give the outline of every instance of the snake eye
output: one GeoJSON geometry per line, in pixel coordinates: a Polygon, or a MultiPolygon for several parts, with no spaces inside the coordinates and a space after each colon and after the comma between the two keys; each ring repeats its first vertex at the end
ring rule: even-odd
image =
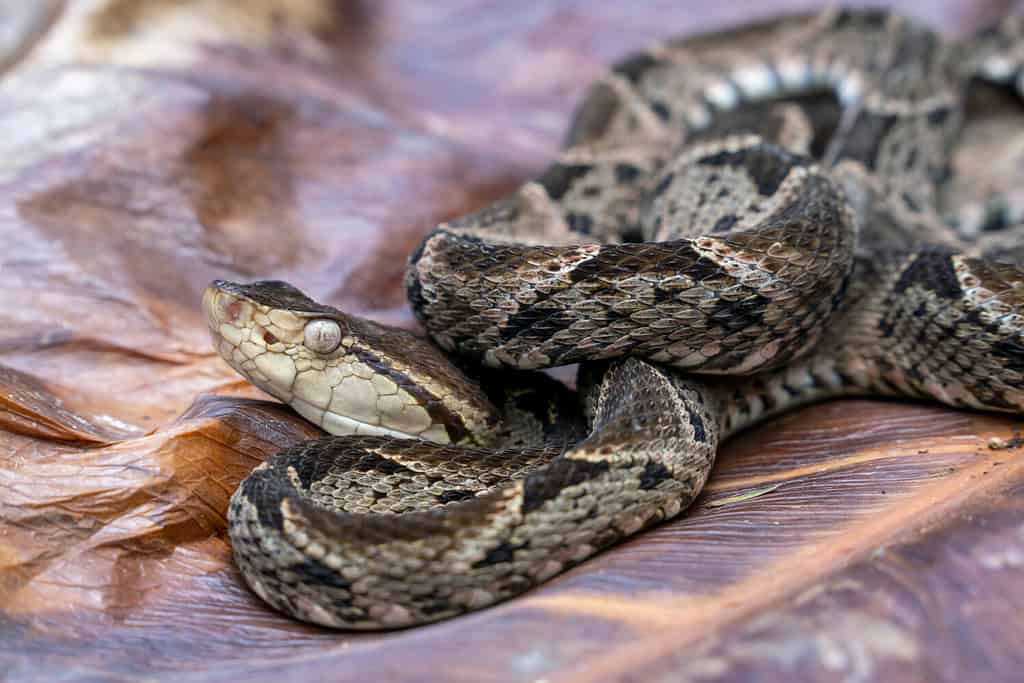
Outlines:
{"type": "Polygon", "coordinates": [[[333,352],[340,344],[342,335],[340,326],[336,321],[328,319],[314,319],[305,324],[304,331],[304,346],[317,353],[326,354],[333,352]]]}

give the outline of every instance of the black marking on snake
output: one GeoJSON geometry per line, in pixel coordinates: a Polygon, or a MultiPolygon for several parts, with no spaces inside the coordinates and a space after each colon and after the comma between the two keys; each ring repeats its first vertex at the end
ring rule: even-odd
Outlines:
{"type": "MultiPolygon", "coordinates": [[[[509,316],[501,330],[499,338],[502,343],[507,343],[514,339],[534,340],[543,341],[559,331],[567,328],[577,321],[578,317],[573,311],[547,305],[548,298],[558,293],[559,289],[553,289],[529,305],[524,305],[513,315],[509,316]]],[[[586,279],[604,277],[609,273],[622,269],[621,258],[617,256],[615,250],[604,248],[599,251],[597,255],[580,263],[568,273],[570,282],[574,284],[586,279]]],[[[612,311],[608,311],[609,319],[619,316],[612,311]]],[[[566,353],[572,352],[567,348],[566,353]]]]}
{"type": "Polygon", "coordinates": [[[889,14],[886,10],[870,8],[864,9],[842,9],[836,15],[833,25],[834,29],[857,28],[881,29],[884,28],[889,19],[889,14]]]}
{"type": "Polygon", "coordinates": [[[501,331],[500,338],[503,343],[518,338],[545,340],[557,332],[567,328],[578,320],[578,316],[570,310],[546,308],[538,302],[533,305],[525,305],[514,315],[508,318],[505,326],[501,331]]]}
{"type": "Polygon", "coordinates": [[[436,496],[437,500],[442,503],[447,503],[465,500],[475,497],[475,492],[473,491],[461,489],[448,489],[436,496]]]}
{"type": "Polygon", "coordinates": [[[975,34],[977,39],[986,39],[1003,38],[1003,29],[1001,22],[997,21],[987,25],[975,34]]]}
{"type": "Polygon", "coordinates": [[[1003,230],[1010,227],[1010,223],[1008,215],[1006,211],[996,210],[989,210],[986,214],[980,227],[981,232],[994,232],[1003,230]]]}
{"type": "Polygon", "coordinates": [[[583,460],[575,460],[562,457],[554,460],[546,466],[528,475],[523,483],[523,493],[522,510],[524,514],[534,511],[546,502],[559,496],[565,488],[579,484],[606,474],[611,466],[606,462],[591,462],[583,460]]]}
{"type": "Polygon", "coordinates": [[[704,423],[700,415],[695,411],[691,410],[689,413],[689,420],[694,432],[694,440],[703,443],[706,439],[706,433],[704,423]]]}
{"type": "Polygon", "coordinates": [[[623,163],[617,163],[614,168],[615,177],[617,182],[622,183],[630,183],[637,179],[641,173],[640,169],[634,165],[623,163]]]}
{"type": "Polygon", "coordinates": [[[423,407],[434,422],[442,424],[452,443],[458,443],[468,436],[469,432],[461,416],[448,409],[443,402],[418,383],[413,381],[406,375],[394,369],[390,364],[368,350],[354,347],[349,351],[362,362],[380,374],[392,380],[400,387],[416,399],[419,404],[423,407]]]}
{"type": "Polygon", "coordinates": [[[657,304],[667,303],[676,299],[676,293],[672,290],[663,288],[655,285],[652,290],[654,303],[657,304]]]}
{"type": "Polygon", "coordinates": [[[613,65],[612,71],[628,80],[636,85],[647,72],[661,63],[658,59],[647,53],[640,53],[628,57],[613,65]]]}
{"type": "Polygon", "coordinates": [[[757,326],[763,323],[764,314],[773,301],[762,295],[755,293],[739,301],[731,301],[721,298],[716,301],[709,315],[709,320],[723,329],[727,334],[732,335],[751,326],[757,326]]]}
{"type": "Polygon", "coordinates": [[[570,281],[574,283],[608,278],[609,273],[621,273],[626,274],[648,270],[655,263],[660,270],[684,274],[698,281],[721,275],[720,266],[699,254],[687,241],[661,243],[634,243],[615,245],[603,248],[593,257],[582,262],[569,272],[570,281]]]}
{"type": "Polygon", "coordinates": [[[654,488],[661,482],[672,478],[672,474],[665,465],[659,462],[649,461],[645,465],[640,477],[639,488],[642,490],[649,490],[654,488]]]}
{"type": "Polygon", "coordinates": [[[918,149],[915,147],[910,150],[907,155],[904,166],[906,171],[910,171],[916,166],[918,159],[918,149]]]}
{"type": "MultiPolygon", "coordinates": [[[[871,380],[871,385],[873,390],[881,394],[896,395],[903,394],[904,390],[900,387],[895,385],[891,379],[883,373],[883,374],[871,380]]],[[[896,368],[889,363],[888,368],[896,368]]],[[[920,392],[920,388],[916,388],[915,391],[920,392]]]]}
{"type": "Polygon", "coordinates": [[[723,274],[719,265],[699,254],[689,244],[682,244],[677,247],[673,255],[674,259],[668,261],[669,267],[678,267],[678,272],[682,272],[698,282],[703,282],[709,279],[719,277],[723,274]]]}
{"type": "MultiPolygon", "coordinates": [[[[785,98],[785,102],[798,106],[804,116],[811,127],[812,137],[810,141],[809,153],[812,158],[821,159],[825,154],[828,144],[835,136],[843,110],[834,92],[830,90],[809,92],[805,94],[785,98]]],[[[769,136],[769,140],[780,142],[769,136]]]]}
{"type": "Polygon", "coordinates": [[[295,564],[290,567],[291,571],[306,577],[310,577],[315,583],[328,586],[332,588],[347,590],[350,588],[350,583],[343,578],[339,573],[331,569],[319,560],[308,555],[304,555],[304,560],[300,563],[295,564]]]}
{"type": "Polygon", "coordinates": [[[1017,372],[1024,372],[1024,345],[1018,335],[1011,338],[1002,340],[995,343],[992,348],[993,353],[1006,361],[1005,367],[1009,370],[1017,372]]]}
{"type": "Polygon", "coordinates": [[[565,217],[568,225],[571,230],[587,235],[591,234],[593,229],[593,220],[589,215],[573,212],[569,212],[565,217]]]}
{"type": "Polygon", "coordinates": [[[256,509],[260,524],[267,528],[281,528],[283,524],[283,518],[280,508],[280,501],[285,495],[284,482],[288,482],[287,474],[283,471],[274,472],[272,468],[267,468],[253,471],[241,484],[238,495],[250,501],[256,509]]]}
{"type": "Polygon", "coordinates": [[[700,159],[697,163],[703,166],[725,166],[744,169],[753,181],[759,194],[766,197],[774,195],[784,180],[793,168],[806,162],[803,159],[773,144],[763,143],[734,151],[723,150],[700,159]]]}
{"type": "Polygon", "coordinates": [[[927,312],[927,301],[922,300],[914,311],[913,310],[912,316],[916,318],[922,318],[926,316],[927,312]]]}
{"type": "Polygon", "coordinates": [[[585,421],[579,409],[578,397],[561,382],[541,372],[528,373],[518,372],[516,381],[523,383],[525,390],[510,392],[505,391],[502,373],[482,376],[488,388],[488,396],[496,405],[501,406],[507,401],[511,402],[518,411],[532,416],[541,426],[544,445],[560,448],[584,438],[587,432],[585,421]]]}
{"type": "Polygon", "coordinates": [[[550,198],[557,201],[563,197],[575,180],[585,175],[592,170],[592,165],[566,165],[557,163],[550,166],[535,182],[544,187],[550,198]]]}
{"type": "Polygon", "coordinates": [[[674,172],[669,172],[661,178],[653,189],[651,193],[652,198],[662,195],[671,185],[674,179],[674,172]]]}
{"type": "MultiPolygon", "coordinates": [[[[794,398],[799,398],[803,393],[798,389],[793,387],[787,383],[783,383],[782,387],[786,392],[789,397],[794,398]]],[[[812,383],[814,380],[813,375],[812,377],[812,383]]]]}
{"type": "Polygon", "coordinates": [[[920,371],[917,366],[908,366],[903,368],[903,372],[908,379],[913,383],[917,385],[920,385],[923,379],[922,373],[920,371]]]}
{"type": "MultiPolygon", "coordinates": [[[[786,122],[774,108],[778,101],[769,100],[764,102],[745,103],[742,109],[730,111],[718,111],[710,124],[690,136],[687,142],[714,141],[727,136],[748,133],[758,135],[766,140],[777,142],[786,122]]],[[[709,182],[715,182],[717,178],[710,178],[709,182]]]]}
{"type": "Polygon", "coordinates": [[[419,609],[424,615],[431,616],[454,612],[452,603],[447,600],[440,599],[435,601],[423,604],[419,609]]]}
{"type": "Polygon", "coordinates": [[[671,112],[668,106],[662,102],[658,101],[653,101],[649,104],[651,109],[662,121],[666,122],[670,120],[671,116],[671,112]]]}
{"type": "Polygon", "coordinates": [[[921,207],[919,203],[907,192],[901,193],[901,197],[905,205],[909,209],[913,212],[918,213],[921,211],[921,207]]]}
{"type": "Polygon", "coordinates": [[[950,164],[944,164],[940,166],[929,166],[927,173],[929,178],[934,185],[939,186],[946,184],[952,178],[953,172],[952,168],[950,164]]]}
{"type": "Polygon", "coordinates": [[[409,263],[414,266],[409,268],[409,273],[406,279],[406,292],[407,298],[414,312],[418,312],[425,309],[427,303],[423,294],[421,282],[415,266],[419,261],[422,256],[426,246],[439,231],[436,231],[421,241],[414,249],[409,258],[409,263]]]}
{"type": "MultiPolygon", "coordinates": [[[[991,389],[979,388],[978,395],[982,396],[984,403],[1014,412],[1020,411],[1018,405],[1004,398],[1004,394],[991,389]]],[[[962,400],[958,403],[964,407],[971,408],[975,407],[962,400]]]]}
{"type": "Polygon", "coordinates": [[[917,255],[912,262],[901,274],[893,289],[896,294],[902,294],[909,288],[916,285],[920,286],[933,292],[941,298],[951,300],[962,297],[962,291],[953,266],[950,252],[943,250],[929,250],[917,255]]]}
{"type": "Polygon", "coordinates": [[[943,107],[934,109],[929,112],[926,117],[929,124],[939,126],[945,123],[952,113],[951,107],[945,106],[943,107]]]}
{"type": "Polygon", "coordinates": [[[513,561],[515,552],[528,546],[528,541],[518,545],[514,545],[506,541],[502,541],[499,545],[489,551],[484,558],[476,562],[471,566],[474,568],[481,568],[498,564],[507,563],[513,561]]]}
{"type": "Polygon", "coordinates": [[[367,451],[360,451],[360,456],[351,464],[351,469],[355,471],[374,472],[380,472],[386,474],[406,474],[412,476],[416,474],[413,470],[395,461],[367,451]]]}
{"type": "Polygon", "coordinates": [[[900,324],[901,317],[898,312],[881,316],[878,323],[878,328],[883,338],[889,338],[893,336],[896,328],[900,324]]]}
{"type": "MultiPolygon", "coordinates": [[[[732,228],[738,221],[738,217],[734,214],[726,214],[718,219],[711,229],[711,233],[719,233],[726,232],[732,228]]],[[[723,192],[728,193],[724,189],[723,192]]]]}
{"type": "Polygon", "coordinates": [[[848,134],[840,138],[842,145],[836,155],[837,160],[850,159],[861,163],[871,170],[875,170],[881,146],[891,129],[900,122],[901,118],[898,114],[887,114],[874,112],[867,110],[860,110],[849,129],[848,134]]]}
{"type": "Polygon", "coordinates": [[[828,310],[831,312],[837,311],[845,300],[846,296],[854,277],[856,271],[856,267],[850,269],[844,278],[843,277],[830,300],[830,307],[828,310]]]}
{"type": "Polygon", "coordinates": [[[334,437],[326,437],[301,444],[282,450],[272,461],[274,471],[284,476],[291,482],[291,472],[298,476],[300,489],[308,489],[312,483],[322,478],[335,460],[349,460],[362,455],[363,450],[336,450],[334,437]]]}
{"type": "Polygon", "coordinates": [[[835,375],[839,377],[840,384],[844,386],[862,386],[863,382],[858,381],[857,378],[845,372],[842,369],[836,368],[833,371],[835,375]]]}

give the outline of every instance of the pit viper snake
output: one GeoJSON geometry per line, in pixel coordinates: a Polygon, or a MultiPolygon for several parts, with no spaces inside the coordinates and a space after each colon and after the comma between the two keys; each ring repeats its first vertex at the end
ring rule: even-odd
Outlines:
{"type": "Polygon", "coordinates": [[[701,492],[722,439],[769,415],[830,397],[864,395],[929,399],[957,407],[1014,412],[1024,411],[1024,272],[1015,265],[1022,217],[1024,22],[1012,17],[966,41],[951,42],[901,16],[878,10],[830,9],[657,44],[618,62],[594,84],[574,115],[563,151],[545,172],[502,200],[434,228],[411,255],[405,282],[410,303],[431,341],[320,305],[286,282],[212,283],[202,302],[218,353],[239,373],[333,435],[287,447],[255,469],[232,496],[227,520],[235,559],[250,587],[270,605],[301,620],[347,629],[387,629],[435,621],[510,599],[621,540],[681,512],[701,492]],[[579,363],[578,396],[535,369],[579,363]]]}

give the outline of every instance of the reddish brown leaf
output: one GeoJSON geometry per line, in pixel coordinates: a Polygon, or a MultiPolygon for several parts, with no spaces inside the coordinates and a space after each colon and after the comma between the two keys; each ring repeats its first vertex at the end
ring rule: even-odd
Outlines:
{"type": "MultiPolygon", "coordinates": [[[[575,101],[608,61],[656,38],[749,20],[809,3],[726,0],[717,3],[459,2],[108,0],[101,2],[12,3],[10,33],[0,37],[0,244],[0,661],[10,680],[279,680],[283,679],[524,681],[701,680],[759,676],[771,680],[989,680],[1013,678],[1024,664],[1024,469],[1016,419],[892,402],[850,401],[806,409],[739,436],[724,447],[706,493],[689,513],[579,567],[521,599],[457,620],[395,634],[330,633],[280,617],[249,592],[232,564],[224,517],[228,498],[243,476],[270,453],[318,432],[238,379],[212,352],[198,303],[209,279],[286,278],[320,299],[379,320],[412,326],[400,281],[407,254],[433,224],[497,199],[553,157],[575,101]]],[[[1007,3],[978,2],[901,3],[905,10],[962,35],[993,18],[1007,3]]]]}

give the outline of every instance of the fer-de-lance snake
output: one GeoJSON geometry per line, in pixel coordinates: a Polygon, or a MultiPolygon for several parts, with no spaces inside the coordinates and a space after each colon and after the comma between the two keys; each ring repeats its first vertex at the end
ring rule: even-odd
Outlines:
{"type": "Polygon", "coordinates": [[[384,629],[434,621],[507,600],[689,505],[708,478],[720,440],[762,418],[822,398],[853,395],[906,396],[974,409],[1020,412],[1024,409],[1024,273],[1015,265],[1022,212],[1020,96],[1024,88],[1024,25],[1013,17],[963,43],[947,41],[899,16],[882,11],[832,9],[659,44],[619,62],[593,86],[574,117],[564,151],[543,175],[481,211],[436,227],[411,255],[406,281],[410,303],[433,343],[317,303],[284,282],[212,283],[203,299],[217,351],[239,373],[333,435],[287,448],[256,468],[231,498],[229,529],[236,561],[249,585],[269,604],[299,619],[339,628],[384,629]],[[579,399],[557,382],[530,370],[580,362],[579,399]],[[992,173],[1000,163],[1018,173],[992,173]]]}

